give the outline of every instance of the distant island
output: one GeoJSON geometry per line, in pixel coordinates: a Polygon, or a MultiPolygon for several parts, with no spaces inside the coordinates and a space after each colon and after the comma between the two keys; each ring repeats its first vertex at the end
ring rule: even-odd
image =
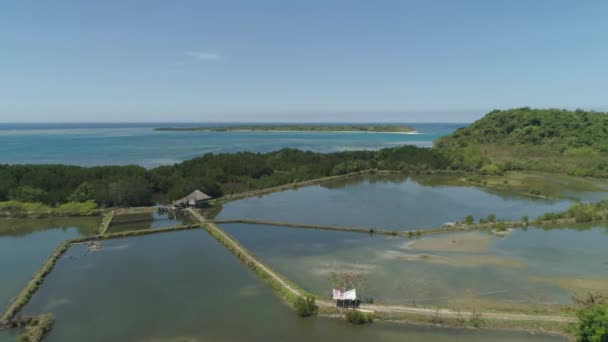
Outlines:
{"type": "Polygon", "coordinates": [[[270,125],[246,125],[224,126],[178,127],[164,127],[154,129],[157,131],[199,131],[222,132],[254,131],[269,132],[353,132],[376,133],[413,133],[417,131],[412,127],[403,125],[317,125],[309,124],[303,125],[297,124],[293,125],[285,124],[277,125],[274,124],[270,125]]]}

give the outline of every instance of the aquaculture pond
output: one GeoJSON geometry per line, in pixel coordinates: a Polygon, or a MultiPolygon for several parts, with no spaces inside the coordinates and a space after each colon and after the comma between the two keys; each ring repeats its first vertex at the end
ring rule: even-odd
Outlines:
{"type": "Polygon", "coordinates": [[[116,214],[109,229],[109,232],[115,232],[136,230],[153,229],[162,228],[181,225],[185,225],[197,223],[188,213],[162,212],[154,211],[152,212],[116,214]]]}
{"type": "Polygon", "coordinates": [[[88,251],[86,244],[73,246],[67,252],[25,309],[25,314],[38,314],[44,312],[54,312],[57,319],[47,341],[276,341],[346,340],[353,341],[401,341],[405,339],[420,341],[551,341],[560,339],[555,337],[522,333],[442,329],[378,323],[367,326],[353,326],[340,319],[300,319],[284,304],[257,277],[203,230],[193,230],[105,241],[100,251],[88,251]]]}
{"type": "Polygon", "coordinates": [[[27,283],[43,262],[60,243],[66,240],[95,233],[100,223],[100,217],[82,217],[78,218],[55,218],[33,219],[0,219],[0,308],[4,309],[9,303],[27,283]]]}
{"type": "Polygon", "coordinates": [[[401,176],[367,176],[280,192],[245,199],[227,203],[215,218],[220,219],[247,218],[254,219],[316,224],[382,228],[402,230],[440,227],[446,223],[461,220],[470,213],[477,219],[493,213],[500,219],[519,220],[525,215],[534,218],[546,212],[566,210],[572,203],[571,196],[579,194],[581,200],[593,195],[593,199],[605,194],[598,191],[568,191],[569,198],[546,199],[527,195],[520,191],[510,191],[470,185],[454,177],[438,176],[430,176],[413,178],[401,176]]]}
{"type": "Polygon", "coordinates": [[[502,235],[481,231],[432,235],[414,239],[354,233],[258,225],[224,224],[220,226],[273,268],[304,288],[317,294],[329,296],[332,286],[329,279],[332,272],[349,272],[361,275],[364,281],[358,289],[363,298],[372,297],[376,303],[393,304],[439,304],[456,308],[529,308],[534,305],[570,304],[572,294],[582,294],[591,290],[608,292],[608,228],[597,226],[574,226],[545,229],[530,227],[526,230],[507,231],[502,235]]]}

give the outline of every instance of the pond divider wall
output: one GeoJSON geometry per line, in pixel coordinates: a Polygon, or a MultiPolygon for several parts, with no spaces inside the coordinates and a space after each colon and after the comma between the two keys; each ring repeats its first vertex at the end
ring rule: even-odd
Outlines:
{"type": "Polygon", "coordinates": [[[191,209],[187,210],[203,224],[203,228],[213,237],[236,256],[251,269],[278,294],[285,301],[293,305],[296,299],[307,296],[316,297],[305,291],[271,269],[259,260],[249,251],[212,222],[207,221],[202,215],[191,209]]]}
{"type": "Polygon", "coordinates": [[[115,211],[111,210],[103,214],[103,216],[101,224],[97,233],[101,235],[106,234],[110,226],[115,215],[115,211]]]}
{"type": "Polygon", "coordinates": [[[21,308],[26,305],[43,282],[45,278],[52,270],[56,263],[69,247],[71,243],[70,241],[65,241],[58,246],[47,259],[39,270],[35,273],[33,277],[10,304],[0,318],[0,322],[5,322],[14,318],[21,308]]]}
{"type": "MultiPolygon", "coordinates": [[[[326,230],[372,234],[379,234],[391,236],[414,237],[425,235],[445,233],[456,232],[462,232],[476,230],[492,229],[496,227],[498,223],[463,225],[458,225],[454,226],[428,229],[408,230],[392,230],[377,228],[322,225],[295,223],[275,221],[258,220],[248,219],[228,219],[224,220],[214,220],[211,222],[218,224],[228,224],[232,223],[262,225],[279,226],[295,228],[326,230]]],[[[518,222],[505,222],[506,227],[515,227],[523,223],[518,222]]]]}

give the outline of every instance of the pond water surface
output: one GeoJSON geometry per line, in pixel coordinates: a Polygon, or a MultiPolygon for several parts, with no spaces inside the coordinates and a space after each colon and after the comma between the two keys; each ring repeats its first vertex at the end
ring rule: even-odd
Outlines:
{"type": "Polygon", "coordinates": [[[50,311],[55,313],[57,320],[47,341],[301,341],[323,340],[374,341],[552,341],[561,339],[555,337],[523,333],[429,328],[387,324],[379,322],[366,326],[353,326],[340,319],[300,319],[272,293],[257,277],[203,230],[192,230],[132,238],[105,241],[102,250],[88,253],[85,245],[77,245],[70,248],[25,309],[26,314],[35,314],[50,311]]]}
{"type": "MultiPolygon", "coordinates": [[[[429,176],[413,178],[402,176],[367,176],[269,194],[226,203],[216,218],[221,219],[244,218],[313,224],[384,228],[397,230],[435,228],[447,223],[461,220],[470,213],[477,219],[493,213],[500,219],[519,220],[525,215],[534,218],[548,212],[563,211],[573,203],[571,199],[564,198],[548,199],[528,196],[519,192],[498,190],[485,187],[478,187],[466,184],[453,177],[437,176],[429,176]]],[[[596,192],[583,191],[579,193],[581,200],[591,195],[596,196],[596,192]]],[[[570,196],[578,193],[569,191],[570,196]]]]}
{"type": "Polygon", "coordinates": [[[0,308],[4,309],[14,297],[27,283],[49,255],[62,241],[96,233],[101,219],[97,217],[82,217],[80,218],[57,218],[35,219],[0,219],[0,308]]]}
{"type": "Polygon", "coordinates": [[[189,214],[159,212],[153,211],[155,212],[128,214],[118,214],[115,216],[109,229],[109,233],[135,230],[154,229],[163,228],[181,225],[187,225],[197,223],[189,214]]]}
{"type": "Polygon", "coordinates": [[[398,238],[366,234],[258,225],[222,224],[221,227],[273,268],[304,288],[317,294],[329,296],[332,286],[329,280],[331,272],[350,272],[362,275],[364,281],[359,290],[363,297],[372,297],[377,303],[392,304],[438,304],[464,308],[516,307],[543,304],[570,304],[572,296],[592,291],[608,291],[608,229],[604,226],[574,226],[546,229],[530,227],[526,230],[515,230],[502,237],[489,232],[474,232],[433,235],[416,239],[398,238]]]}

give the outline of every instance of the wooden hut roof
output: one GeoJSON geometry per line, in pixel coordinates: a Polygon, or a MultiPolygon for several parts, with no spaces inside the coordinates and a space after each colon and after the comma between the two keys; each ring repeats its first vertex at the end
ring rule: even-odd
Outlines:
{"type": "Polygon", "coordinates": [[[186,203],[192,200],[196,201],[200,201],[205,200],[213,198],[212,197],[198,190],[195,190],[195,191],[179,200],[173,201],[174,204],[186,203]]]}

